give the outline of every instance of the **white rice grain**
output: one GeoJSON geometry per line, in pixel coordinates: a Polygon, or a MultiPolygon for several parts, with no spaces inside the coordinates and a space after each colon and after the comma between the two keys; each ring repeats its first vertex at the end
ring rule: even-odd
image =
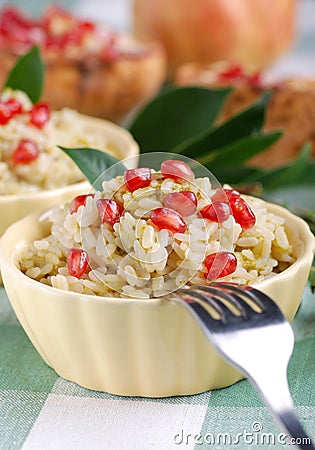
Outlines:
{"type": "Polygon", "coordinates": [[[69,204],[61,208],[54,208],[42,219],[51,222],[51,234],[45,238],[34,242],[26,249],[20,262],[21,269],[30,277],[60,289],[69,290],[83,294],[103,296],[145,298],[161,296],[188,284],[198,285],[207,284],[205,261],[206,256],[223,251],[234,252],[237,259],[237,269],[223,280],[244,284],[251,284],[273,276],[278,271],[283,270],[295,260],[292,254],[292,243],[297,239],[297,235],[287,233],[283,219],[267,211],[265,202],[258,199],[247,199],[256,216],[256,225],[244,231],[231,215],[223,224],[198,217],[198,213],[185,218],[186,232],[173,234],[166,229],[158,230],[149,220],[148,212],[162,205],[163,200],[168,193],[189,190],[195,193],[198,199],[198,207],[209,204],[214,191],[206,178],[180,184],[170,179],[161,180],[159,173],[149,187],[140,189],[132,193],[119,188],[123,185],[123,176],[103,183],[103,192],[89,197],[76,213],[70,214],[69,204]],[[109,198],[122,202],[125,213],[114,226],[101,222],[96,202],[100,198],[109,198]],[[88,252],[90,269],[80,278],[70,276],[67,265],[68,250],[73,247],[82,248],[88,252]]]}

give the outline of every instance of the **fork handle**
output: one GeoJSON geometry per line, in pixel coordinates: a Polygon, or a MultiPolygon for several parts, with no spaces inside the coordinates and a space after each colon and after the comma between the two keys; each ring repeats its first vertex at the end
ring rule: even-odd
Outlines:
{"type": "Polygon", "coordinates": [[[231,359],[223,349],[216,345],[216,341],[215,337],[217,325],[213,325],[217,320],[213,319],[208,310],[198,301],[199,297],[195,295],[189,302],[186,302],[185,296],[180,297],[181,302],[192,314],[201,328],[209,342],[213,344],[224,358],[246,375],[261,395],[266,405],[289,437],[301,443],[296,443],[295,446],[302,450],[315,450],[310,438],[303,429],[294,411],[294,407],[288,384],[287,373],[288,360],[291,353],[287,355],[280,352],[276,354],[270,359],[271,356],[269,347],[263,346],[260,350],[260,358],[251,360],[246,359],[246,364],[239,359],[236,361],[231,359]],[[271,372],[264,370],[266,365],[270,364],[277,369],[271,372]]]}
{"type": "MultiPolygon", "coordinates": [[[[261,395],[266,405],[286,434],[297,442],[294,447],[304,450],[315,450],[311,440],[302,427],[298,418],[294,411],[294,407],[288,384],[287,374],[288,358],[283,354],[278,354],[275,360],[270,361],[270,356],[269,349],[264,346],[264,354],[260,353],[260,360],[252,360],[252,364],[244,364],[240,364],[235,361],[231,361],[227,355],[217,347],[217,350],[232,364],[245,374],[261,395]],[[264,371],[265,365],[271,363],[277,368],[276,372],[264,371]]],[[[187,303],[183,302],[184,306],[190,310],[202,329],[210,343],[214,344],[212,329],[208,324],[213,320],[208,311],[203,306],[196,302],[187,303]]]]}
{"type": "Polygon", "coordinates": [[[246,374],[261,395],[272,414],[282,428],[286,432],[288,436],[294,439],[296,448],[303,450],[315,450],[315,448],[310,438],[304,430],[294,410],[294,407],[287,380],[287,368],[283,367],[281,371],[278,367],[277,380],[274,379],[275,375],[274,373],[272,379],[268,379],[268,376],[261,379],[255,372],[255,377],[252,377],[250,373],[246,373],[246,374]],[[276,385],[278,389],[274,389],[276,385]]]}
{"type": "Polygon", "coordinates": [[[298,439],[299,444],[294,444],[299,448],[303,450],[306,449],[315,449],[309,437],[301,426],[297,417],[293,410],[286,410],[278,414],[278,419],[286,430],[291,438],[298,439]]]}

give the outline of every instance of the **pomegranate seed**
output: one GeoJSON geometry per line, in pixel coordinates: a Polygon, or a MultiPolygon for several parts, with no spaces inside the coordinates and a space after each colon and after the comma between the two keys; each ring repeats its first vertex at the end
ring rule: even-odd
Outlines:
{"type": "Polygon", "coordinates": [[[27,41],[27,35],[28,29],[32,26],[31,22],[27,20],[24,16],[22,16],[16,8],[7,6],[3,9],[1,13],[0,22],[0,28],[1,36],[5,41],[8,47],[13,44],[17,44],[22,47],[27,41]]]}
{"type": "Polygon", "coordinates": [[[19,10],[13,6],[8,5],[2,9],[1,18],[1,28],[6,31],[10,32],[15,27],[25,28],[25,29],[29,28],[33,25],[32,22],[19,12],[19,10]]]}
{"type": "Polygon", "coordinates": [[[81,33],[84,34],[94,32],[95,28],[95,24],[89,21],[83,21],[78,23],[78,27],[81,33]]]}
{"type": "Polygon", "coordinates": [[[73,248],[69,250],[67,258],[67,262],[69,274],[77,278],[81,278],[84,274],[88,268],[89,260],[87,252],[81,249],[73,248]]]}
{"type": "Polygon", "coordinates": [[[226,221],[229,217],[231,213],[229,205],[227,203],[219,202],[214,202],[211,204],[206,206],[200,210],[200,213],[203,218],[211,220],[211,221],[220,223],[226,221]]]}
{"type": "Polygon", "coordinates": [[[165,208],[158,208],[150,212],[150,218],[153,224],[160,230],[165,229],[172,233],[184,233],[186,229],[186,225],[184,220],[181,215],[177,212],[171,209],[165,208]]]}
{"type": "Polygon", "coordinates": [[[193,181],[195,177],[194,173],[191,169],[185,162],[178,160],[168,160],[161,163],[161,172],[164,178],[169,178],[174,179],[177,183],[181,183],[185,181],[193,181]]]}
{"type": "Polygon", "coordinates": [[[211,197],[212,202],[222,202],[227,203],[231,198],[236,197],[240,197],[240,193],[236,190],[232,189],[218,189],[212,197],[212,199],[211,197]]]}
{"type": "Polygon", "coordinates": [[[184,217],[192,215],[195,211],[198,203],[196,195],[190,191],[183,191],[170,193],[164,198],[163,206],[169,209],[172,209],[176,211],[184,217]]]}
{"type": "Polygon", "coordinates": [[[259,72],[258,72],[251,75],[247,76],[247,80],[250,86],[252,86],[257,87],[261,85],[261,76],[259,72]]]}
{"type": "Polygon", "coordinates": [[[12,112],[8,105],[2,102],[0,102],[0,125],[4,125],[7,124],[12,117],[12,112]]]}
{"type": "Polygon", "coordinates": [[[260,73],[258,72],[251,74],[245,73],[243,69],[240,65],[234,64],[235,65],[230,65],[227,69],[221,72],[217,75],[218,81],[227,84],[232,84],[239,83],[248,84],[251,86],[258,86],[261,84],[260,73]]]}
{"type": "Polygon", "coordinates": [[[94,197],[95,194],[89,194],[85,195],[81,195],[77,196],[71,201],[70,206],[70,213],[72,214],[78,211],[79,207],[83,205],[84,206],[85,206],[87,198],[88,197],[94,197]]]}
{"type": "Polygon", "coordinates": [[[63,35],[63,40],[62,44],[63,46],[70,45],[80,45],[81,41],[82,43],[83,34],[82,34],[80,29],[75,29],[68,32],[63,35]]]}
{"type": "Polygon", "coordinates": [[[5,104],[10,110],[12,114],[13,115],[22,113],[22,106],[20,102],[19,102],[14,98],[9,98],[5,103],[5,104]]]}
{"type": "Polygon", "coordinates": [[[229,252],[219,252],[210,254],[206,257],[204,263],[207,270],[206,277],[211,280],[224,277],[233,273],[236,269],[237,265],[237,261],[236,257],[233,253],[229,252]]]}
{"type": "Polygon", "coordinates": [[[236,222],[241,225],[243,230],[250,228],[254,226],[256,222],[256,218],[254,213],[250,207],[243,198],[239,197],[233,197],[230,201],[231,211],[232,209],[232,214],[236,222]]]}
{"type": "Polygon", "coordinates": [[[35,142],[31,140],[24,139],[22,140],[21,140],[18,146],[14,151],[12,157],[12,161],[16,164],[29,164],[31,163],[38,158],[40,152],[38,147],[36,143],[35,142]]]}
{"type": "Polygon", "coordinates": [[[244,73],[241,66],[237,64],[231,64],[227,69],[223,71],[218,74],[218,79],[221,81],[231,82],[244,78],[244,73]]]}
{"type": "Polygon", "coordinates": [[[99,212],[102,220],[102,223],[107,223],[111,225],[113,225],[119,221],[124,212],[124,209],[122,205],[114,200],[108,199],[99,199],[96,203],[99,212]]]}
{"type": "Polygon", "coordinates": [[[45,42],[44,47],[46,51],[56,51],[60,49],[61,47],[61,37],[57,36],[49,36],[49,34],[46,38],[45,42]]]}
{"type": "Polygon", "coordinates": [[[50,115],[50,106],[46,103],[41,102],[34,105],[30,112],[30,123],[37,127],[38,128],[42,128],[46,124],[49,119],[50,115]]]}
{"type": "Polygon", "coordinates": [[[149,168],[142,167],[144,168],[139,168],[127,170],[124,174],[124,177],[125,183],[127,187],[130,192],[134,192],[135,190],[149,186],[152,178],[151,171],[149,168]]]}

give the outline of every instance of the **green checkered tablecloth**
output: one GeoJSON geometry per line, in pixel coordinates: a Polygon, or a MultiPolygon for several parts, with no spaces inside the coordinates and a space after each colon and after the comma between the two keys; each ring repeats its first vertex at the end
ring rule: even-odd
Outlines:
{"type": "MultiPolygon", "coordinates": [[[[194,449],[224,448],[246,449],[267,448],[284,449],[283,436],[249,382],[244,380],[228,388],[192,396],[160,399],[121,397],[85,389],[61,378],[42,361],[17,321],[11,308],[4,289],[0,287],[0,450],[20,449],[29,450],[144,449],[194,449]]],[[[289,382],[297,412],[306,430],[315,439],[315,296],[306,288],[302,304],[293,323],[296,340],[294,352],[289,364],[289,382]]]]}

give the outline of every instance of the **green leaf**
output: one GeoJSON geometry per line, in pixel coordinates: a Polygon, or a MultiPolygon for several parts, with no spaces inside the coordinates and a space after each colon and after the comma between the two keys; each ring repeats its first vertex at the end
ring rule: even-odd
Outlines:
{"type": "MultiPolygon", "coordinates": [[[[265,171],[261,176],[255,178],[255,180],[251,179],[247,179],[248,182],[252,181],[261,182],[265,191],[274,190],[284,186],[299,184],[303,179],[305,174],[310,177],[309,168],[311,149],[311,144],[306,144],[302,149],[299,154],[295,160],[275,169],[269,171],[265,171]]],[[[314,171],[313,173],[313,184],[314,182],[314,171]]]]}
{"type": "Polygon", "coordinates": [[[72,149],[59,146],[59,148],[65,152],[77,165],[95,190],[102,190],[102,185],[103,181],[108,180],[116,176],[121,175],[126,171],[126,167],[114,157],[99,150],[88,148],[76,148],[72,149]]]}
{"type": "Polygon", "coordinates": [[[40,54],[39,49],[36,45],[26,54],[20,58],[18,60],[13,68],[9,73],[3,88],[8,87],[14,89],[18,89],[24,91],[34,104],[40,99],[42,91],[44,78],[44,66],[40,54]]]}
{"type": "MultiPolygon", "coordinates": [[[[246,184],[246,179],[250,177],[250,178],[254,180],[256,176],[261,176],[261,171],[255,168],[244,166],[225,167],[217,167],[213,172],[215,176],[222,184],[227,183],[236,186],[240,184],[246,184]]],[[[206,167],[212,172],[211,164],[207,164],[206,167]]]]}
{"type": "Polygon", "coordinates": [[[267,134],[260,133],[253,136],[248,136],[231,144],[220,148],[216,153],[210,153],[210,159],[208,163],[205,161],[197,158],[198,161],[205,164],[210,169],[214,171],[222,167],[232,167],[240,164],[246,161],[255,155],[263,151],[274,143],[281,136],[282,132],[275,132],[267,134]]]}
{"type": "Polygon", "coordinates": [[[225,100],[231,89],[210,90],[210,89],[195,87],[186,87],[184,88],[170,88],[164,91],[146,106],[131,125],[129,129],[140,146],[142,153],[154,151],[171,151],[175,147],[193,136],[198,135],[208,129],[217,117],[223,105],[225,100]]]}
{"type": "Polygon", "coordinates": [[[265,200],[282,205],[295,214],[303,218],[310,226],[313,233],[315,234],[315,188],[314,184],[295,184],[284,186],[274,190],[264,191],[260,194],[265,200]]]}
{"type": "MultiPolygon", "coordinates": [[[[303,186],[304,185],[315,186],[315,159],[308,161],[304,171],[303,170],[303,175],[304,176],[297,180],[296,179],[296,183],[303,186]]],[[[315,198],[314,201],[315,203],[315,198]]]]}
{"type": "Polygon", "coordinates": [[[201,135],[192,137],[171,150],[177,152],[189,157],[195,158],[198,155],[204,155],[217,150],[222,147],[229,145],[243,138],[259,133],[263,127],[265,116],[265,111],[269,101],[270,93],[267,92],[249,107],[222,124],[208,130],[201,135]]]}

